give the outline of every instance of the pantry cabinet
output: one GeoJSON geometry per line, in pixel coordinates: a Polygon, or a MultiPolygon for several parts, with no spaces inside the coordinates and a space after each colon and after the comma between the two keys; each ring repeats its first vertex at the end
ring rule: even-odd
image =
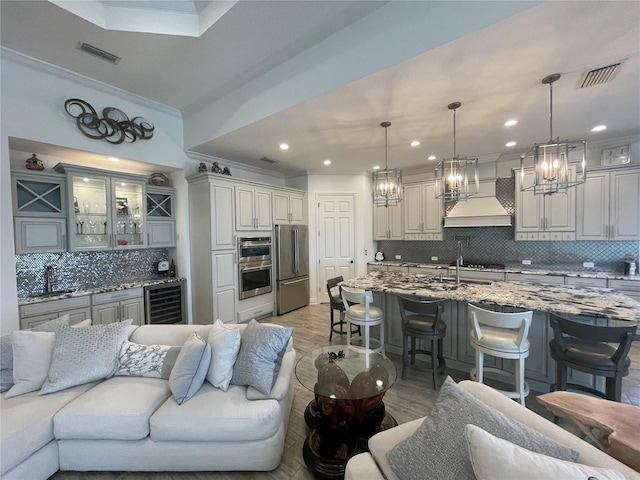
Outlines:
{"type": "Polygon", "coordinates": [[[640,240],[640,167],[620,167],[612,170],[593,170],[588,172],[586,183],[577,187],[578,202],[577,215],[577,240],[627,240],[631,241],[640,240]]]}
{"type": "Polygon", "coordinates": [[[424,183],[405,186],[405,193],[403,201],[404,205],[404,240],[443,240],[442,230],[443,226],[443,202],[441,198],[436,198],[436,187],[435,183],[424,183]]]}
{"type": "MultiPolygon", "coordinates": [[[[515,196],[516,217],[515,240],[522,240],[545,241],[552,240],[576,240],[575,218],[576,214],[576,188],[569,188],[567,193],[558,193],[550,195],[534,195],[533,190],[521,190],[517,181],[515,196]]],[[[533,171],[525,172],[523,182],[524,186],[532,186],[535,178],[533,171]]],[[[575,179],[576,173],[575,166],[570,166],[570,178],[575,179]]]]}

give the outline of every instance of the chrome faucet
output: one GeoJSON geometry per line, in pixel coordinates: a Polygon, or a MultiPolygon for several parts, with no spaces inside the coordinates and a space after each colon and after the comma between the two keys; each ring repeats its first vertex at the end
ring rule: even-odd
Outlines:
{"type": "Polygon", "coordinates": [[[46,265],[44,271],[45,269],[45,278],[43,294],[48,294],[52,292],[52,287],[58,283],[55,276],[55,271],[54,266],[50,265],[46,265]]]}
{"type": "Polygon", "coordinates": [[[460,267],[463,263],[462,250],[462,243],[461,241],[457,241],[456,252],[456,285],[460,285],[460,267]]]}

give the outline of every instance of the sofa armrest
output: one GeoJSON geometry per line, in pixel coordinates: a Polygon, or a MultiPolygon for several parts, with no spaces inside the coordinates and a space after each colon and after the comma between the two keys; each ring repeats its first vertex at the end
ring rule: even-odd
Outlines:
{"type": "Polygon", "coordinates": [[[281,366],[277,378],[269,395],[265,395],[253,387],[249,386],[246,393],[246,398],[249,400],[253,400],[274,399],[280,402],[288,394],[293,375],[296,358],[296,354],[295,349],[292,348],[287,351],[283,357],[281,366]]]}
{"type": "Polygon", "coordinates": [[[370,453],[366,452],[354,456],[350,458],[346,466],[345,473],[345,480],[365,479],[370,480],[385,480],[385,478],[380,471],[375,461],[370,453]]]}

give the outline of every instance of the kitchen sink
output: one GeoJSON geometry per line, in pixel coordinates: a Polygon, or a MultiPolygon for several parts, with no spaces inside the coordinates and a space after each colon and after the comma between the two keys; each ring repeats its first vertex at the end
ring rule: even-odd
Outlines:
{"type": "Polygon", "coordinates": [[[62,295],[75,292],[77,290],[73,289],[66,289],[68,290],[63,290],[53,291],[49,293],[44,293],[33,295],[32,294],[32,298],[44,298],[62,295]]]}

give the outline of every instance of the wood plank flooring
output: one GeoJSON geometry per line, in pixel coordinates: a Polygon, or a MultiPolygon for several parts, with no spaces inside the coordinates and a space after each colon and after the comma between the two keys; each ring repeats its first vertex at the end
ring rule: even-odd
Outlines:
{"type": "MultiPolygon", "coordinates": [[[[286,479],[303,480],[312,480],[312,476],[305,466],[302,456],[302,447],[308,432],[303,416],[304,410],[312,397],[312,393],[306,389],[294,378],[294,399],[286,439],[285,450],[281,464],[276,470],[269,472],[191,472],[187,473],[165,472],[140,473],[116,472],[59,472],[52,476],[53,480],[236,480],[257,479],[282,480],[286,479]]],[[[424,416],[432,410],[437,394],[432,387],[430,373],[419,365],[408,368],[405,381],[399,378],[386,395],[384,401],[388,411],[401,423],[424,416]]],[[[298,358],[306,352],[323,345],[329,345],[329,305],[311,305],[282,316],[268,318],[263,321],[294,327],[294,347],[297,352],[298,358]]],[[[640,406],[640,342],[636,341],[631,351],[632,371],[623,381],[623,401],[640,406]]],[[[527,399],[527,407],[550,419],[551,415],[536,402],[534,391],[527,399]]],[[[447,371],[457,381],[468,378],[468,372],[447,371]]],[[[334,334],[332,344],[344,344],[347,337],[334,334]]],[[[401,360],[399,356],[389,355],[400,372],[401,360]]]]}

